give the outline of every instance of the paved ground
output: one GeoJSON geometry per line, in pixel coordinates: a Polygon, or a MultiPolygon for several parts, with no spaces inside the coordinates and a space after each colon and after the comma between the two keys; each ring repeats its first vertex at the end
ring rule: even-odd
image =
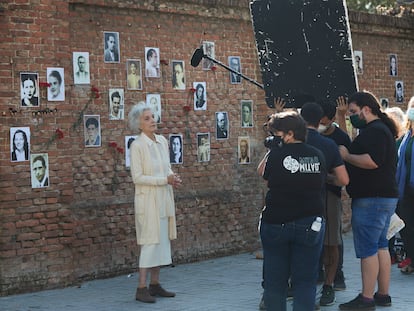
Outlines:
{"type": "MultiPolygon", "coordinates": [[[[177,293],[176,298],[159,298],[155,304],[146,304],[135,301],[134,296],[137,283],[137,274],[125,275],[109,279],[86,282],[79,287],[73,287],[5,297],[0,297],[0,311],[97,311],[123,311],[148,310],[155,311],[159,310],[168,311],[232,311],[257,310],[262,291],[260,286],[262,261],[255,258],[255,254],[251,253],[242,254],[195,263],[179,265],[161,269],[161,280],[164,287],[177,293]]],[[[359,261],[355,258],[352,241],[352,237],[349,233],[344,236],[345,254],[345,274],[347,287],[347,291],[337,292],[337,303],[329,307],[321,307],[322,311],[338,310],[338,304],[354,298],[358,293],[361,287],[359,261]]],[[[409,276],[403,275],[396,266],[392,266],[392,279],[390,293],[393,299],[393,307],[377,307],[377,310],[392,311],[406,311],[414,310],[414,274],[409,276]]],[[[290,303],[287,310],[291,310],[290,303]]]]}

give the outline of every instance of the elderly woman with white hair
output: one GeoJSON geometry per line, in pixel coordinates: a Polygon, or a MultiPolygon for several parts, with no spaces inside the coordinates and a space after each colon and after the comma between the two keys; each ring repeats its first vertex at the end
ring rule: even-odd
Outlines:
{"type": "Polygon", "coordinates": [[[181,178],[172,172],[170,164],[168,142],[163,136],[156,134],[157,125],[150,107],[141,101],[132,108],[128,116],[129,127],[139,135],[131,145],[131,173],[135,188],[135,194],[134,205],[137,242],[140,246],[139,267],[139,282],[135,299],[147,303],[154,303],[156,300],[154,296],[169,297],[174,297],[175,293],[170,292],[161,287],[159,282],[160,266],[172,264],[170,240],[177,238],[173,188],[181,184],[181,178]],[[147,272],[151,274],[149,287],[147,287],[147,272]]]}

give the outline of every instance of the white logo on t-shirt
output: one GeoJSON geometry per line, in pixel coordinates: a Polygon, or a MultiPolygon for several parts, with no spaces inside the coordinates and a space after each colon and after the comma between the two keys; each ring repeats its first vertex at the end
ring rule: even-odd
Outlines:
{"type": "Polygon", "coordinates": [[[283,166],[292,173],[294,173],[298,171],[299,167],[299,162],[295,159],[290,156],[287,156],[283,161],[283,166]]]}

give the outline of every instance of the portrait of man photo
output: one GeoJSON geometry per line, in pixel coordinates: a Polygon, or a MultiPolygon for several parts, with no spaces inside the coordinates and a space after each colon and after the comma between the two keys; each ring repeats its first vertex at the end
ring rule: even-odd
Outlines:
{"type": "MultiPolygon", "coordinates": [[[[215,57],[215,42],[203,41],[203,48],[204,54],[214,59],[215,57]]],[[[214,63],[210,60],[206,58],[203,58],[202,63],[202,69],[205,70],[210,70],[213,65],[214,67],[214,63]]]]}
{"type": "Polygon", "coordinates": [[[227,112],[217,112],[215,113],[216,117],[216,138],[219,139],[228,139],[229,137],[229,125],[227,112]]]}
{"type": "Polygon", "coordinates": [[[206,110],[207,108],[207,103],[206,86],[206,82],[193,82],[194,94],[194,110],[206,110]]]}
{"type": "Polygon", "coordinates": [[[130,90],[142,90],[142,85],[141,60],[139,59],[128,59],[126,63],[127,83],[127,89],[130,90]]]}
{"type": "Polygon", "coordinates": [[[241,127],[252,127],[253,125],[253,117],[252,108],[253,104],[252,100],[242,100],[241,103],[241,127]]]}
{"type": "Polygon", "coordinates": [[[238,159],[238,163],[241,164],[249,164],[250,162],[250,141],[249,137],[245,136],[241,137],[238,137],[238,155],[239,155],[238,159]]]}
{"type": "Polygon", "coordinates": [[[38,73],[30,72],[20,72],[21,90],[20,88],[21,96],[21,107],[38,107],[40,104],[39,94],[38,73]]]}
{"type": "Polygon", "coordinates": [[[123,120],[124,118],[124,90],[122,89],[116,88],[118,89],[109,89],[109,119],[112,120],[123,120]]]}
{"type": "Polygon", "coordinates": [[[131,145],[136,138],[136,136],[125,136],[125,146],[124,150],[126,150],[125,155],[125,164],[126,168],[130,168],[130,161],[131,149],[131,145]]]}
{"type": "Polygon", "coordinates": [[[357,74],[363,74],[363,64],[362,51],[357,50],[355,51],[354,52],[354,62],[355,70],[357,74]]]}
{"type": "Polygon", "coordinates": [[[49,187],[49,181],[48,158],[48,154],[32,154],[31,157],[31,182],[32,188],[40,188],[49,187]]]}
{"type": "Polygon", "coordinates": [[[197,133],[197,158],[198,162],[206,162],[210,161],[210,133],[197,133]]]}
{"type": "Polygon", "coordinates": [[[64,101],[65,99],[65,94],[64,73],[64,68],[47,68],[47,81],[49,84],[47,97],[48,101],[64,101]]]}
{"type": "Polygon", "coordinates": [[[119,33],[117,32],[104,32],[104,62],[107,63],[119,63],[120,61],[119,40],[119,33]]]}
{"type": "Polygon", "coordinates": [[[173,164],[182,164],[183,162],[182,135],[172,134],[170,134],[169,137],[170,158],[170,163],[173,164]]]}
{"type": "Polygon", "coordinates": [[[172,85],[173,89],[178,90],[184,90],[186,89],[185,84],[184,62],[182,61],[173,60],[172,63],[172,85]]]}
{"type": "Polygon", "coordinates": [[[10,130],[10,143],[11,157],[11,161],[14,162],[28,161],[30,154],[30,127],[19,127],[15,128],[11,127],[10,130]]]}
{"type": "Polygon", "coordinates": [[[403,81],[395,81],[395,94],[396,102],[398,103],[402,103],[404,100],[404,85],[403,81]]]}
{"type": "Polygon", "coordinates": [[[74,79],[74,84],[90,84],[89,60],[89,53],[87,52],[73,52],[73,58],[72,63],[73,61],[74,79]]]}
{"type": "MultiPolygon", "coordinates": [[[[241,73],[241,68],[240,57],[236,56],[229,56],[228,59],[229,67],[234,70],[240,73],[241,73]]],[[[230,80],[231,84],[240,84],[241,82],[241,76],[237,74],[230,71],[230,80]]]]}
{"type": "Polygon", "coordinates": [[[389,57],[389,72],[390,76],[396,76],[398,75],[397,62],[397,55],[395,54],[390,54],[389,57]]]}
{"type": "Polygon", "coordinates": [[[84,118],[84,123],[85,143],[85,147],[100,147],[101,145],[100,120],[100,116],[98,115],[85,115],[84,118]]]}
{"type": "Polygon", "coordinates": [[[145,47],[145,62],[146,60],[145,69],[145,76],[150,78],[152,77],[159,78],[160,76],[160,68],[159,70],[160,65],[159,52],[159,48],[151,47],[145,47]]]}
{"type": "Polygon", "coordinates": [[[146,98],[146,102],[151,108],[156,122],[159,123],[161,122],[161,98],[160,94],[147,94],[146,98]]]}

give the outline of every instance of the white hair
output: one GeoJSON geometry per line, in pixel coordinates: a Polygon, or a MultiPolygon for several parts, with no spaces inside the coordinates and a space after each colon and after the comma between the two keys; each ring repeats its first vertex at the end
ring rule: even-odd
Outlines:
{"type": "Polygon", "coordinates": [[[140,118],[144,111],[151,110],[151,107],[146,104],[145,102],[141,101],[139,102],[133,106],[128,115],[128,124],[130,129],[134,132],[139,134],[141,133],[140,118]]]}

